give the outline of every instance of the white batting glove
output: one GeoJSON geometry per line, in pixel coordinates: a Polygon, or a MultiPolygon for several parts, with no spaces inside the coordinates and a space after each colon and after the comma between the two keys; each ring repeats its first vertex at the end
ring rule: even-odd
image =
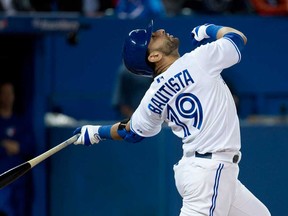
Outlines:
{"type": "Polygon", "coordinates": [[[82,144],[88,146],[99,143],[100,140],[101,142],[101,139],[98,133],[98,131],[101,126],[86,125],[82,127],[78,127],[73,133],[73,135],[81,133],[78,139],[73,143],[75,144],[82,144]]]}
{"type": "Polygon", "coordinates": [[[198,40],[198,42],[203,40],[204,39],[211,38],[209,37],[211,36],[207,35],[206,31],[207,27],[211,24],[203,24],[205,25],[201,25],[194,28],[191,33],[192,34],[192,38],[194,38],[197,42],[198,40]]]}

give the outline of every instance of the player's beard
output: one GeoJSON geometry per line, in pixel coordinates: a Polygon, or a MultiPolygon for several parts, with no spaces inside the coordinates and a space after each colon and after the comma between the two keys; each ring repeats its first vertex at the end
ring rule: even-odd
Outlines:
{"type": "Polygon", "coordinates": [[[160,51],[166,55],[166,56],[173,55],[176,51],[178,54],[179,40],[178,38],[172,38],[168,40],[167,40],[163,47],[158,51],[160,51]]]}

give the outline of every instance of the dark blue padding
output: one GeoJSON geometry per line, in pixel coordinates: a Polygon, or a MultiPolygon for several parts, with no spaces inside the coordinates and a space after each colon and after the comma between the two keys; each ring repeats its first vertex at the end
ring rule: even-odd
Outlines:
{"type": "Polygon", "coordinates": [[[118,131],[117,131],[119,135],[119,136],[123,137],[121,138],[128,142],[135,143],[142,141],[145,138],[141,136],[140,136],[132,131],[133,130],[128,131],[124,128],[122,129],[118,129],[118,131]]]}

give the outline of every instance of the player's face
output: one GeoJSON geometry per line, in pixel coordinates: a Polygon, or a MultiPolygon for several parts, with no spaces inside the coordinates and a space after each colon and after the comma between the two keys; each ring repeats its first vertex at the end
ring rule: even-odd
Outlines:
{"type": "Polygon", "coordinates": [[[148,48],[150,52],[155,51],[160,51],[166,55],[169,55],[173,53],[174,52],[178,52],[179,43],[179,39],[168,33],[166,33],[164,29],[160,29],[153,33],[152,34],[152,35],[148,48]]]}

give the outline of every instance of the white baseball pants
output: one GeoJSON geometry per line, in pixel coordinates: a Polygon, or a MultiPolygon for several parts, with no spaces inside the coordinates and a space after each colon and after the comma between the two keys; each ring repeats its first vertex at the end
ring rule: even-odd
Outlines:
{"type": "Polygon", "coordinates": [[[174,164],[175,181],[178,191],[182,197],[183,204],[182,205],[180,216],[270,216],[270,213],[263,203],[256,198],[238,179],[239,169],[238,164],[230,162],[212,159],[191,157],[183,157],[176,166],[174,164]]]}

